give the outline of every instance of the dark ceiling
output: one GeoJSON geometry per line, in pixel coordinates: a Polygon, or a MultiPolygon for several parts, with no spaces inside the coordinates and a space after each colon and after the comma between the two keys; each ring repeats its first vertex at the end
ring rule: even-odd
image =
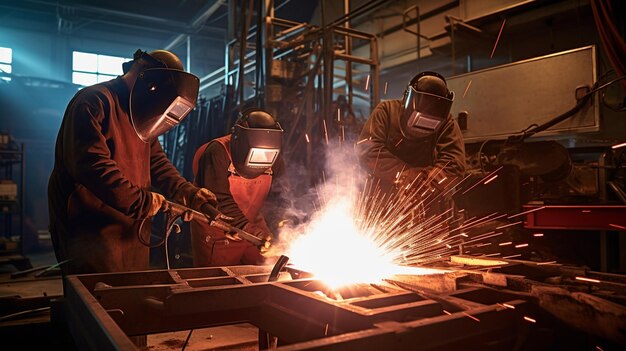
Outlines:
{"type": "MultiPolygon", "coordinates": [[[[132,32],[133,36],[143,36],[167,42],[179,34],[191,34],[197,37],[225,41],[227,24],[228,0],[79,0],[1,0],[0,5],[0,22],[5,26],[44,31],[56,31],[61,34],[78,35],[86,32],[101,33],[105,39],[106,35],[121,34],[132,32]]],[[[318,1],[308,1],[276,0],[276,16],[301,22],[309,21],[318,1]]]]}

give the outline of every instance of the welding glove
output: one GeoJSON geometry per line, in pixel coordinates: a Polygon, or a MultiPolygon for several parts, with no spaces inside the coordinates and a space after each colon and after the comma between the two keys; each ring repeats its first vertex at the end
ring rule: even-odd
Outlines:
{"type": "Polygon", "coordinates": [[[213,206],[217,206],[217,199],[215,194],[205,188],[201,188],[194,194],[191,206],[191,208],[200,211],[202,206],[206,203],[208,203],[213,206]]]}
{"type": "Polygon", "coordinates": [[[233,218],[225,215],[220,212],[216,209],[217,201],[215,194],[205,188],[200,188],[193,197],[191,208],[208,216],[214,220],[219,220],[228,223],[232,222],[233,218]]]}
{"type": "Polygon", "coordinates": [[[165,211],[167,208],[167,202],[164,196],[160,194],[155,192],[151,192],[151,204],[148,215],[150,217],[154,216],[160,211],[165,211]]]}

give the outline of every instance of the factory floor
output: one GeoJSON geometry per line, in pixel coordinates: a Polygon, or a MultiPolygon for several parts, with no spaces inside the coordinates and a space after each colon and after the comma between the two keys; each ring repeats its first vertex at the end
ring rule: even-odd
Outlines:
{"type": "MultiPolygon", "coordinates": [[[[13,264],[0,264],[0,339],[4,343],[10,343],[14,345],[20,345],[28,349],[34,347],[46,345],[69,349],[73,347],[71,337],[67,336],[66,341],[59,337],[55,327],[51,326],[50,301],[63,296],[63,290],[61,277],[53,272],[52,276],[41,275],[34,277],[40,270],[18,277],[12,277],[18,270],[13,264]]],[[[188,330],[158,334],[148,335],[146,345],[138,349],[156,351],[165,350],[182,349],[187,339],[186,350],[234,350],[249,351],[258,349],[258,329],[253,325],[246,323],[222,326],[194,330],[190,336],[188,330]]],[[[24,255],[33,267],[49,267],[57,262],[54,253],[50,248],[24,255]]]]}

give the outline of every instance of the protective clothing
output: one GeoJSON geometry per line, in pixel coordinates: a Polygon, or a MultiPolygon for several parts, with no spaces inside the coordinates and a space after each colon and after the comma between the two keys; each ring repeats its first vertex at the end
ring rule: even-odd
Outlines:
{"type": "Polygon", "coordinates": [[[165,204],[167,204],[166,200],[164,196],[158,193],[153,192],[151,193],[152,199],[152,204],[149,211],[148,216],[151,217],[155,215],[160,211],[165,209],[167,205],[165,204]]]}
{"type": "Polygon", "coordinates": [[[381,187],[386,188],[395,187],[398,179],[403,177],[407,182],[411,182],[418,177],[428,178],[428,174],[435,168],[441,169],[440,174],[450,179],[462,176],[465,170],[465,150],[461,132],[457,124],[451,116],[444,120],[440,128],[430,135],[417,139],[406,139],[401,130],[402,121],[401,117],[404,111],[402,100],[388,100],[382,102],[375,108],[360,134],[359,141],[356,146],[359,157],[360,163],[367,172],[380,179],[381,187]]]}
{"type": "Polygon", "coordinates": [[[412,140],[427,137],[437,132],[445,123],[448,118],[455,93],[448,91],[444,77],[434,72],[422,72],[414,77],[407,87],[403,96],[403,112],[400,121],[400,125],[403,136],[407,139],[412,140]]]}
{"type": "Polygon", "coordinates": [[[242,113],[232,130],[232,139],[230,143],[230,152],[233,164],[238,174],[246,178],[253,179],[267,172],[272,166],[277,159],[281,150],[282,142],[282,135],[283,131],[280,125],[271,115],[264,111],[258,110],[249,110],[242,113]]]}
{"type": "Polygon", "coordinates": [[[180,123],[195,107],[199,89],[199,80],[197,76],[183,71],[182,62],[173,54],[163,49],[149,53],[141,52],[135,53],[135,60],[144,60],[146,69],[140,72],[131,90],[130,107],[132,123],[137,135],[145,142],[149,142],[180,123]]]}
{"type": "Polygon", "coordinates": [[[50,228],[57,261],[72,260],[61,267],[64,274],[74,274],[145,270],[149,268],[149,248],[141,244],[137,237],[141,233],[142,237],[149,239],[151,228],[149,219],[142,224],[143,219],[149,218],[153,198],[151,194],[152,187],[168,198],[180,203],[190,203],[198,189],[182,177],[167,158],[160,144],[156,139],[146,143],[137,137],[129,117],[129,100],[130,92],[123,78],[119,77],[111,81],[84,88],[76,94],[67,107],[56,142],[55,163],[48,185],[50,228]]]}
{"type": "MultiPolygon", "coordinates": [[[[223,213],[234,218],[233,225],[239,228],[250,230],[256,235],[263,233],[270,233],[264,218],[261,213],[261,208],[270,191],[272,179],[272,168],[255,178],[246,178],[239,175],[234,165],[231,153],[232,134],[229,134],[201,146],[195,154],[193,165],[194,170],[195,184],[209,188],[215,193],[218,199],[218,209],[223,213]]],[[[260,264],[264,260],[258,249],[245,240],[239,241],[230,240],[219,230],[200,223],[191,222],[193,260],[195,266],[213,266],[247,264],[260,264]]]]}

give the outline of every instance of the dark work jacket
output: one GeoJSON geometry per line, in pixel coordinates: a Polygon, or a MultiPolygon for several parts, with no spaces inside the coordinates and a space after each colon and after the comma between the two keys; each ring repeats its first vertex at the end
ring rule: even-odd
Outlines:
{"type": "Polygon", "coordinates": [[[380,179],[384,187],[391,185],[399,174],[411,181],[421,173],[427,173],[435,167],[441,168],[446,176],[450,179],[461,176],[465,171],[465,153],[462,135],[459,127],[450,115],[439,131],[431,136],[416,140],[408,140],[404,138],[400,129],[400,118],[403,112],[402,100],[388,100],[380,103],[374,110],[361,132],[357,146],[360,162],[367,172],[380,179]]]}
{"type": "Polygon", "coordinates": [[[150,192],[153,186],[166,197],[182,203],[188,203],[198,189],[182,177],[166,157],[158,140],[146,143],[139,139],[131,123],[129,115],[129,90],[120,77],[111,81],[87,87],[78,92],[67,107],[57,139],[55,153],[55,164],[48,183],[50,229],[57,260],[72,260],[62,265],[63,274],[94,273],[139,270],[149,269],[149,248],[140,243],[137,236],[141,227],[142,237],[149,241],[151,220],[148,216],[152,198],[150,192]]]}

